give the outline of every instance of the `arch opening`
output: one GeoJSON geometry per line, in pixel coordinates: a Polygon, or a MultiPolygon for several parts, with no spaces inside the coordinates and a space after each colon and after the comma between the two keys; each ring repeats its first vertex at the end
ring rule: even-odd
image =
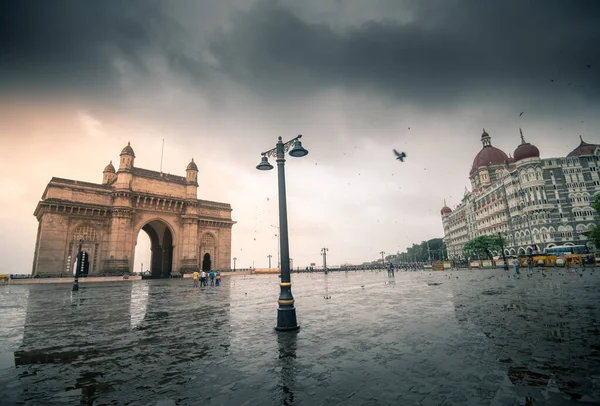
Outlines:
{"type": "Polygon", "coordinates": [[[173,263],[173,235],[170,229],[166,223],[160,220],[153,220],[143,226],[140,230],[136,241],[135,266],[140,266],[134,272],[142,271],[144,276],[148,278],[167,278],[171,275],[173,263]],[[143,234],[148,237],[144,238],[143,234]]]}

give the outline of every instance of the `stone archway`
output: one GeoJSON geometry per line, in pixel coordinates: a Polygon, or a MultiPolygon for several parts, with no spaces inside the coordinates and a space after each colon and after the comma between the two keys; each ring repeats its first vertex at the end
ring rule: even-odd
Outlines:
{"type": "Polygon", "coordinates": [[[84,239],[83,248],[90,256],[90,276],[125,275],[142,269],[141,264],[156,277],[189,273],[199,270],[204,253],[210,253],[211,269],[229,269],[231,261],[231,228],[235,222],[231,218],[231,208],[230,204],[198,199],[198,167],[192,160],[185,169],[185,177],[136,167],[134,149],[128,144],[120,153],[120,164],[118,170],[111,164],[107,165],[102,173],[102,183],[94,183],[53,177],[47,186],[34,213],[38,221],[38,230],[35,245],[32,270],[33,276],[58,276],[70,273],[74,265],[80,239],[84,239]],[[135,268],[136,244],[141,228],[150,237],[142,242],[147,255],[135,268]]]}
{"type": "Polygon", "coordinates": [[[160,220],[154,220],[147,223],[141,228],[149,237],[151,244],[151,250],[150,273],[153,278],[165,278],[170,276],[173,268],[173,234],[168,225],[164,222],[160,220]]]}

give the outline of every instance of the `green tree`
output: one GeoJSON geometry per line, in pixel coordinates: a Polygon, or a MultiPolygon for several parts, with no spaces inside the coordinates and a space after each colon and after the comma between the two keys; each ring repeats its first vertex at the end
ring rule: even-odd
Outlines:
{"type": "MultiPolygon", "coordinates": [[[[585,233],[597,248],[600,248],[600,225],[597,224],[592,230],[585,233]]],[[[600,194],[597,194],[593,199],[591,203],[592,208],[599,214],[600,212],[600,194]]]]}
{"type": "Polygon", "coordinates": [[[500,251],[501,249],[500,236],[489,236],[480,236],[470,240],[464,245],[463,250],[465,257],[476,258],[486,257],[489,259],[493,259],[492,251],[500,251]]]}

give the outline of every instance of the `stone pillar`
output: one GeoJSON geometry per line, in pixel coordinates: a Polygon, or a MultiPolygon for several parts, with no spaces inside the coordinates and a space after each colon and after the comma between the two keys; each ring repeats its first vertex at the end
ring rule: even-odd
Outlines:
{"type": "Polygon", "coordinates": [[[112,214],[111,225],[109,233],[109,240],[107,258],[103,263],[101,272],[105,275],[118,275],[129,274],[133,265],[129,257],[133,249],[132,234],[132,212],[128,209],[114,209],[112,214]]]}
{"type": "Polygon", "coordinates": [[[68,232],[69,218],[61,214],[49,212],[44,212],[41,217],[40,222],[41,227],[38,228],[38,241],[36,245],[35,259],[33,275],[46,276],[59,276],[66,271],[66,258],[67,244],[69,239],[68,232]]]}
{"type": "Polygon", "coordinates": [[[220,228],[218,234],[217,249],[217,253],[218,257],[215,262],[215,267],[218,269],[231,269],[231,247],[232,229],[230,224],[228,227],[220,228]]]}
{"type": "Polygon", "coordinates": [[[188,273],[192,273],[200,269],[199,265],[201,260],[198,256],[198,221],[196,215],[183,216],[183,229],[180,237],[179,244],[180,249],[179,252],[180,264],[179,271],[181,274],[188,273]]]}

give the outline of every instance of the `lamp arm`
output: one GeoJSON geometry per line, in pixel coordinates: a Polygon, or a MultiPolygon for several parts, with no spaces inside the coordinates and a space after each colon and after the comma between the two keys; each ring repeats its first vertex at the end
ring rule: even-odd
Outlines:
{"type": "MultiPolygon", "coordinates": [[[[302,137],[302,135],[298,135],[298,136],[289,141],[285,142],[283,145],[283,149],[284,153],[287,153],[292,146],[296,141],[302,137]]],[[[262,153],[261,155],[264,156],[276,158],[277,154],[277,147],[274,148],[262,153]]]]}

